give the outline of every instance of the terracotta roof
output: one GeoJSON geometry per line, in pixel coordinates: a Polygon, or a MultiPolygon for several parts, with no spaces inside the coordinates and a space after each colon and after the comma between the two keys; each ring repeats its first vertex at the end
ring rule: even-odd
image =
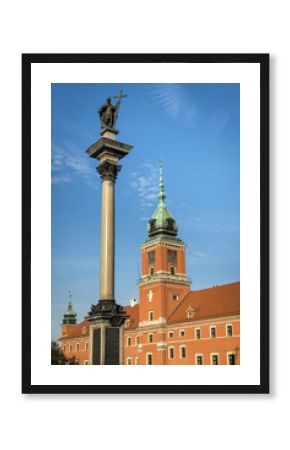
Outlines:
{"type": "Polygon", "coordinates": [[[240,282],[218,286],[202,290],[189,292],[168,318],[167,323],[169,324],[195,321],[209,318],[220,317],[231,315],[239,315],[240,311],[240,282]],[[191,312],[191,317],[188,317],[188,312],[191,312]]]}
{"type": "Polygon", "coordinates": [[[76,325],[68,325],[68,335],[60,338],[61,339],[80,338],[85,337],[89,337],[89,321],[85,320],[83,320],[83,321],[76,325]],[[86,331],[87,332],[83,333],[83,328],[86,327],[86,331]]]}
{"type": "Polygon", "coordinates": [[[137,328],[139,324],[139,304],[135,304],[133,307],[129,306],[125,306],[124,309],[125,313],[130,316],[128,320],[129,320],[129,326],[126,326],[126,321],[125,324],[125,330],[129,330],[137,328]]]}

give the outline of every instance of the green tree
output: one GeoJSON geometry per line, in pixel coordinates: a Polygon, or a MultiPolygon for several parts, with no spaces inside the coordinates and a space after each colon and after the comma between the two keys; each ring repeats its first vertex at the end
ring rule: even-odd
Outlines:
{"type": "Polygon", "coordinates": [[[51,364],[54,365],[65,365],[67,362],[67,360],[63,352],[60,348],[57,342],[53,341],[51,343],[51,364]]]}

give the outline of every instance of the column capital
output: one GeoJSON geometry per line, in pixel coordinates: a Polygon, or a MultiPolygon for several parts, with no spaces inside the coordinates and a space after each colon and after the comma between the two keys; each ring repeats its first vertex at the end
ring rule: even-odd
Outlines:
{"type": "Polygon", "coordinates": [[[106,161],[99,165],[96,170],[100,174],[102,181],[107,181],[107,180],[115,182],[118,173],[121,169],[121,165],[114,164],[106,161]]]}

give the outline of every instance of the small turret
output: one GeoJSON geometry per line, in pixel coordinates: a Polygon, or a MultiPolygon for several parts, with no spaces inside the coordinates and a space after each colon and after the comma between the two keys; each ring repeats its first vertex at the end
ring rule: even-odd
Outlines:
{"type": "Polygon", "coordinates": [[[72,294],[70,290],[69,291],[69,301],[68,306],[64,314],[63,319],[63,324],[72,324],[72,325],[76,324],[76,319],[77,315],[74,311],[72,305],[72,300],[71,302],[72,296],[72,294]]]}
{"type": "Polygon", "coordinates": [[[159,196],[158,194],[159,201],[158,205],[156,209],[148,223],[147,228],[148,234],[150,238],[157,235],[163,235],[176,236],[178,229],[176,222],[173,216],[168,209],[165,203],[166,194],[165,196],[163,177],[162,163],[160,160],[160,169],[159,192],[159,196]]]}

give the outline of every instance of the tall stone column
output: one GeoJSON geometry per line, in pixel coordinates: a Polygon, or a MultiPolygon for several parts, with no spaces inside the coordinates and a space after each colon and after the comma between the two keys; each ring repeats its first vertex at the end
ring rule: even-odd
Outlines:
{"type": "Polygon", "coordinates": [[[120,166],[108,163],[104,163],[97,168],[102,180],[102,197],[101,220],[101,242],[100,265],[100,300],[115,300],[114,291],[115,245],[115,182],[120,166]]]}
{"type": "Polygon", "coordinates": [[[115,300],[115,187],[117,176],[122,167],[117,163],[130,152],[133,146],[117,141],[116,138],[118,131],[112,128],[107,127],[101,131],[102,137],[87,150],[88,155],[100,162],[97,171],[101,175],[102,185],[101,229],[100,270],[100,295],[98,305],[92,305],[91,310],[87,318],[90,322],[90,339],[91,345],[90,360],[90,364],[122,364],[123,360],[123,324],[126,318],[122,306],[118,305],[115,300]]]}

